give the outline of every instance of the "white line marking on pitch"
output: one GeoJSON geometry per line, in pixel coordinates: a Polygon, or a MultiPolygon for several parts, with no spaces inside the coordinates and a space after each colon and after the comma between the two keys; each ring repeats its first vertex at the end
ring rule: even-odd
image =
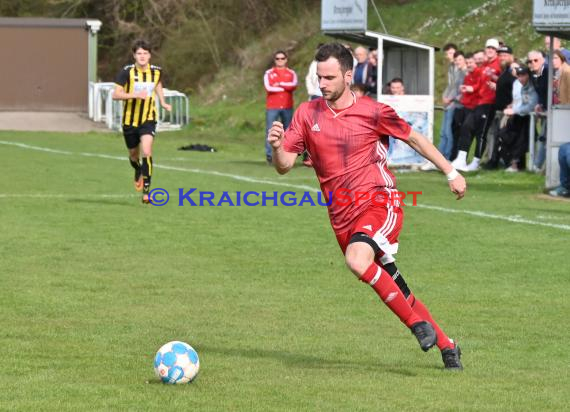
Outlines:
{"type": "Polygon", "coordinates": [[[52,194],[48,193],[28,194],[16,194],[0,193],[0,199],[5,198],[57,198],[66,199],[89,198],[128,198],[141,196],[134,194],[52,194]]]}
{"type": "MultiPolygon", "coordinates": [[[[516,216],[509,216],[499,215],[478,211],[464,210],[447,208],[423,204],[419,204],[415,207],[448,213],[463,214],[473,216],[524,224],[548,227],[570,231],[570,225],[549,223],[531,220],[516,216]]],[[[226,173],[191,168],[187,168],[155,164],[154,167],[169,170],[211,175],[230,178],[234,180],[278,186],[288,187],[317,193],[320,189],[305,185],[299,185],[266,179],[259,179],[226,173]]],[[[29,145],[21,143],[0,140],[0,144],[20,147],[24,149],[34,150],[51,153],[66,155],[79,155],[87,157],[95,157],[116,160],[125,161],[126,157],[83,152],[75,153],[67,151],[29,145]]]]}

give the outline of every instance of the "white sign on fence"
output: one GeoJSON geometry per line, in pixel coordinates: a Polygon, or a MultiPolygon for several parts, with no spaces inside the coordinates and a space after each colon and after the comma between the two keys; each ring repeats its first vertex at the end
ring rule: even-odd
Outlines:
{"type": "MultiPolygon", "coordinates": [[[[426,95],[380,95],[377,99],[381,102],[389,105],[416,131],[427,137],[431,141],[433,141],[433,107],[434,101],[432,96],[426,95]]],[[[420,165],[424,163],[425,159],[404,142],[396,139],[390,138],[390,146],[388,154],[388,163],[392,166],[409,166],[420,165]]]]}
{"type": "Polygon", "coordinates": [[[367,30],[367,0],[322,0],[321,9],[321,29],[324,31],[356,31],[363,32],[367,30]]]}
{"type": "Polygon", "coordinates": [[[548,28],[558,29],[563,27],[570,28],[570,0],[534,0],[533,15],[533,26],[545,29],[548,28]]]}

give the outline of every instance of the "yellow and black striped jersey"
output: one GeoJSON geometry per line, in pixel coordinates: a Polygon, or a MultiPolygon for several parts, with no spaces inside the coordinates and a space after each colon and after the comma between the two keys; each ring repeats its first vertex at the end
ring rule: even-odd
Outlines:
{"type": "Polygon", "coordinates": [[[124,101],[123,116],[123,124],[129,126],[133,126],[137,127],[147,121],[157,121],[156,104],[156,94],[155,90],[157,85],[162,79],[163,72],[160,66],[148,65],[146,69],[142,70],[134,64],[124,66],[116,77],[115,83],[120,86],[128,93],[145,90],[147,91],[147,99],[129,99],[124,101]]]}

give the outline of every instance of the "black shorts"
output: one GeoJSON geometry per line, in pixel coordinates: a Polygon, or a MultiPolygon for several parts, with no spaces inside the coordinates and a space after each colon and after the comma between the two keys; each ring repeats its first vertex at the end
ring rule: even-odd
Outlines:
{"type": "Polygon", "coordinates": [[[136,148],[140,144],[140,140],[141,136],[146,135],[151,135],[155,138],[156,130],[156,121],[147,121],[140,125],[136,127],[132,126],[123,125],[123,133],[126,145],[128,149],[132,149],[136,148]]]}

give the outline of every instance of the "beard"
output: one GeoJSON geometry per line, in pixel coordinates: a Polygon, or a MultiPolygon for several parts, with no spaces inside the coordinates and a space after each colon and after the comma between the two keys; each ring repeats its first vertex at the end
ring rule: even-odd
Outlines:
{"type": "Polygon", "coordinates": [[[332,91],[323,91],[321,88],[321,92],[322,94],[324,99],[328,101],[333,102],[339,99],[343,94],[345,90],[346,86],[344,84],[343,87],[338,90],[332,91]]]}
{"type": "Polygon", "coordinates": [[[512,62],[513,61],[502,61],[501,60],[500,65],[503,70],[510,66],[512,62]]]}

